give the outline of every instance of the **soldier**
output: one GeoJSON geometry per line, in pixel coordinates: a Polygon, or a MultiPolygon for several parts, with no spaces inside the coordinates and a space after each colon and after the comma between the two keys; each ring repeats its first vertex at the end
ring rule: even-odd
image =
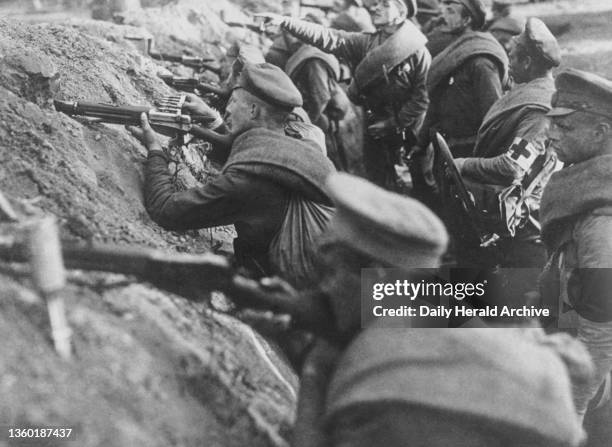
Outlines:
{"type": "Polygon", "coordinates": [[[489,29],[492,24],[499,20],[504,18],[511,17],[512,13],[512,6],[514,2],[510,0],[493,0],[491,7],[492,17],[486,24],[485,28],[489,29]]]}
{"type": "Polygon", "coordinates": [[[510,51],[512,38],[520,34],[522,30],[521,23],[516,19],[512,17],[505,17],[497,20],[488,27],[487,29],[498,41],[506,51],[508,54],[510,51]]]}
{"type": "Polygon", "coordinates": [[[510,48],[509,46],[511,38],[518,35],[522,32],[523,27],[520,20],[512,16],[512,2],[508,0],[494,0],[492,6],[492,17],[486,24],[484,29],[490,32],[509,53],[510,48]]]}
{"type": "Polygon", "coordinates": [[[418,6],[416,18],[417,22],[421,27],[421,30],[426,34],[437,25],[437,20],[441,14],[441,10],[439,0],[417,0],[417,4],[418,6]]]}
{"type": "Polygon", "coordinates": [[[364,144],[364,161],[368,178],[378,185],[395,187],[395,173],[396,151],[403,145],[402,132],[412,135],[419,131],[428,103],[426,88],[426,77],[430,62],[430,56],[425,46],[426,38],[408,18],[416,14],[416,0],[377,0],[368,6],[377,32],[373,34],[351,33],[328,29],[322,26],[272,14],[261,14],[272,24],[277,24],[305,42],[332,53],[349,63],[354,74],[348,93],[351,100],[367,110],[366,134],[364,144]]]}
{"type": "Polygon", "coordinates": [[[503,48],[489,33],[478,32],[483,27],[485,18],[485,8],[480,0],[445,0],[442,14],[444,22],[443,31],[455,37],[446,48],[434,57],[428,79],[428,89],[431,103],[419,139],[419,146],[425,148],[429,142],[429,133],[432,128],[440,131],[447,139],[452,152],[456,157],[467,156],[471,154],[478,130],[484,117],[493,103],[501,97],[503,87],[507,81],[508,58],[503,48]]]}
{"type": "Polygon", "coordinates": [[[553,99],[553,108],[549,115],[552,119],[550,138],[552,148],[566,167],[552,176],[543,193],[541,204],[542,236],[550,256],[544,278],[555,278],[553,287],[542,291],[545,296],[551,293],[550,300],[564,302],[563,307],[573,307],[578,339],[586,345],[595,365],[595,374],[589,383],[574,385],[574,396],[577,412],[583,416],[602,383],[610,378],[612,367],[612,275],[609,270],[612,266],[612,137],[612,83],[598,76],[577,70],[570,69],[559,74],[556,80],[557,92],[553,99]]]}
{"type": "Polygon", "coordinates": [[[375,28],[373,24],[370,16],[367,11],[363,6],[362,0],[334,0],[334,10],[338,13],[331,22],[331,26],[332,28],[349,32],[366,32],[370,33],[375,32],[375,28]]]}
{"type": "Polygon", "coordinates": [[[512,228],[507,228],[508,222],[499,214],[500,205],[495,199],[493,209],[487,210],[489,214],[499,217],[493,227],[506,228],[505,235],[498,243],[498,249],[491,252],[478,248],[478,241],[465,235],[458,235],[457,253],[459,264],[469,266],[492,267],[533,268],[533,279],[526,278],[527,273],[523,272],[521,281],[524,286],[534,287],[538,272],[543,267],[545,260],[544,248],[539,241],[539,227],[535,221],[539,207],[539,197],[544,186],[557,164],[553,154],[546,149],[549,120],[545,114],[550,110],[554,86],[552,69],[561,63],[560,49],[555,38],[543,22],[536,18],[529,18],[524,30],[514,42],[510,55],[510,72],[516,86],[492,106],[479,129],[472,157],[455,159],[456,165],[479,204],[484,204],[484,197],[497,197],[513,185],[521,185],[511,197],[512,201],[518,197],[525,201],[526,207],[522,221],[512,228]],[[495,256],[487,256],[488,252],[495,256]]]}
{"type": "MultiPolygon", "coordinates": [[[[286,41],[282,33],[280,33],[274,38],[271,46],[265,56],[266,62],[273,64],[284,70],[287,61],[291,55],[291,53],[286,41]]],[[[281,3],[281,14],[290,17],[299,17],[300,13],[300,0],[283,0],[281,3]]]]}
{"type": "MultiPolygon", "coordinates": [[[[568,373],[556,353],[536,343],[518,330],[385,329],[379,319],[369,323],[365,331],[360,332],[361,315],[359,307],[362,268],[400,268],[409,273],[412,268],[432,268],[438,266],[447,241],[445,230],[438,218],[419,202],[384,191],[362,180],[338,173],[328,179],[328,189],[337,209],[319,252],[328,265],[320,284],[328,297],[328,302],[299,301],[308,307],[331,315],[338,334],[334,339],[336,344],[318,341],[307,358],[302,373],[293,447],[386,445],[390,447],[410,445],[447,446],[577,446],[582,434],[571,400],[568,373]]],[[[315,317],[314,321],[322,322],[327,319],[315,317]]]]}
{"type": "MultiPolygon", "coordinates": [[[[385,329],[373,325],[359,335],[337,362],[328,385],[322,424],[328,446],[340,447],[383,446],[474,447],[540,447],[579,446],[584,438],[572,401],[570,379],[562,357],[548,346],[537,343],[515,329],[385,329]]],[[[323,361],[308,366],[308,370],[330,369],[323,361]]]]}
{"type": "Polygon", "coordinates": [[[308,140],[299,140],[285,136],[284,125],[293,108],[303,105],[301,96],[289,78],[277,67],[264,63],[245,67],[226,109],[225,122],[234,138],[230,154],[219,176],[205,186],[177,192],[173,189],[165,155],[144,117],[143,130],[132,129],[149,150],[145,171],[145,205],[150,216],[157,223],[168,230],[184,230],[234,224],[238,237],[234,241],[235,257],[239,264],[248,268],[257,275],[279,274],[299,286],[309,274],[311,259],[307,249],[326,224],[331,211],[329,199],[323,188],[325,178],[336,170],[319,148],[308,140]],[[303,226],[294,232],[295,239],[288,239],[287,226],[297,222],[303,226]],[[295,212],[301,213],[301,220],[296,220],[295,212]],[[316,219],[312,219],[312,212],[317,212],[316,219]]]}
{"type": "MultiPolygon", "coordinates": [[[[351,103],[346,94],[339,84],[341,74],[340,65],[335,56],[323,52],[317,48],[303,43],[298,39],[286,32],[285,38],[292,50],[292,55],[287,62],[285,71],[293,81],[304,99],[304,108],[308,114],[311,122],[320,128],[325,133],[327,154],[334,163],[337,169],[362,175],[361,148],[363,144],[359,119],[351,103]]],[[[307,20],[317,23],[315,18],[308,16],[307,20]]]]}

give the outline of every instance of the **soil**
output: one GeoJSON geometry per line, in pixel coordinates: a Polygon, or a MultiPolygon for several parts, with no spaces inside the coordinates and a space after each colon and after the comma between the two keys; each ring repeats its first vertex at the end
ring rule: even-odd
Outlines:
{"type": "MultiPolygon", "coordinates": [[[[75,426],[79,446],[245,446],[284,446],[294,417],[297,377],[266,343],[247,326],[205,303],[192,303],[121,275],[70,271],[68,286],[62,292],[73,337],[74,358],[63,362],[53,350],[46,307],[30,281],[28,271],[23,265],[0,263],[0,396],[0,425],[36,426],[61,425],[75,426]]],[[[144,208],[142,199],[144,148],[121,126],[82,123],[54,110],[51,99],[84,100],[113,104],[150,105],[171,90],[155,75],[164,68],[140,53],[132,41],[126,41],[123,36],[149,32],[141,28],[104,22],[60,17],[54,11],[54,23],[28,23],[0,18],[0,189],[22,216],[53,215],[59,220],[62,238],[103,243],[144,245],[162,249],[190,252],[215,251],[230,254],[234,228],[227,227],[180,233],[165,231],[151,221],[144,208]]],[[[180,154],[170,168],[178,172],[176,186],[188,188],[215,175],[215,171],[196,148],[186,155],[195,155],[199,169],[190,169],[184,164],[185,154],[180,154]]]]}

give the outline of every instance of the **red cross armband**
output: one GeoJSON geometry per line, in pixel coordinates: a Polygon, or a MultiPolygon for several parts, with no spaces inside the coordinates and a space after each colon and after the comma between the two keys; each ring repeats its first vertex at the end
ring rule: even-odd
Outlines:
{"type": "Polygon", "coordinates": [[[524,171],[528,171],[540,153],[533,144],[521,138],[515,138],[512,144],[505,155],[514,163],[521,167],[524,171]]]}

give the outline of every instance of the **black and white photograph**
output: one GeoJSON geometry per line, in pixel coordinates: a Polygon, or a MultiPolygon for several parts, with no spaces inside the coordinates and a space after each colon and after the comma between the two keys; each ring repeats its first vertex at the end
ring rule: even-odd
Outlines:
{"type": "Polygon", "coordinates": [[[612,447],[612,0],[0,0],[0,447],[612,447]]]}

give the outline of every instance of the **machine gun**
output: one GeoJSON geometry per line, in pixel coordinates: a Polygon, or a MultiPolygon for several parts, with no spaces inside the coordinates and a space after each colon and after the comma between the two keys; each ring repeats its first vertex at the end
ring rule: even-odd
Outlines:
{"type": "MultiPolygon", "coordinates": [[[[180,253],[171,253],[139,246],[118,246],[102,244],[90,244],[62,241],[61,250],[64,264],[67,269],[116,273],[131,276],[155,286],[162,290],[179,295],[191,301],[201,302],[208,299],[210,291],[220,291],[226,293],[239,308],[256,309],[291,315],[295,326],[306,330],[310,329],[320,331],[321,316],[315,314],[304,300],[294,294],[271,293],[257,281],[238,274],[225,257],[208,253],[199,255],[180,253]]],[[[31,257],[28,242],[24,234],[17,231],[12,235],[0,237],[0,261],[19,263],[29,262],[31,257]]]]}
{"type": "Polygon", "coordinates": [[[201,81],[196,78],[180,77],[169,75],[158,74],[158,77],[164,81],[169,86],[181,91],[189,92],[191,93],[197,90],[203,93],[211,93],[216,95],[225,100],[229,99],[231,92],[227,89],[207,83],[201,81]]]}
{"type": "Polygon", "coordinates": [[[454,192],[473,227],[480,242],[482,248],[493,247],[500,238],[498,234],[491,234],[485,231],[480,212],[476,207],[470,194],[466,187],[448,146],[443,137],[437,131],[431,130],[431,139],[435,152],[439,158],[439,162],[445,167],[454,188],[454,192]]]}
{"type": "Polygon", "coordinates": [[[210,71],[219,76],[222,70],[220,66],[211,64],[215,59],[211,57],[202,57],[187,55],[177,55],[152,51],[149,51],[149,56],[155,60],[172,62],[181,64],[194,69],[199,72],[210,71]]]}
{"type": "Polygon", "coordinates": [[[163,97],[158,108],[152,108],[148,106],[119,106],[89,102],[74,101],[73,102],[54,100],[55,109],[73,117],[81,117],[87,122],[97,122],[126,125],[140,125],[140,117],[142,113],[146,113],[152,128],[156,131],[173,139],[171,143],[180,145],[190,143],[184,137],[189,134],[219,146],[224,149],[230,149],[232,141],[230,135],[223,135],[194,123],[206,121],[207,117],[186,114],[181,111],[185,101],[185,95],[163,97]]]}

